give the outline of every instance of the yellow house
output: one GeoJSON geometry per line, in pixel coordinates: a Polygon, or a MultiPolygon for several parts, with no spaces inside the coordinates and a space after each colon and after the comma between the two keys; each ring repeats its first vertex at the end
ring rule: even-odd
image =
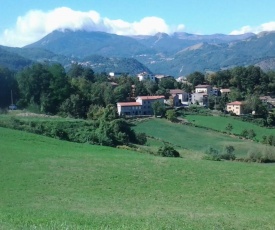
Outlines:
{"type": "Polygon", "coordinates": [[[244,102],[236,101],[230,103],[229,104],[228,102],[226,110],[229,112],[232,112],[236,114],[237,115],[239,115],[243,114],[244,102]]]}

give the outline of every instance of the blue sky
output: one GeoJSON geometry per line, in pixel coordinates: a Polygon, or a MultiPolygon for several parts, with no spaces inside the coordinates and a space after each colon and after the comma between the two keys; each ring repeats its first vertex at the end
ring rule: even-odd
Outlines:
{"type": "Polygon", "coordinates": [[[266,30],[275,30],[275,1],[269,0],[137,0],[26,0],[0,0],[1,5],[0,10],[0,44],[12,46],[22,46],[33,42],[41,38],[55,29],[74,29],[97,30],[124,35],[131,34],[153,34],[157,32],[164,32],[171,33],[181,31],[190,33],[205,34],[221,33],[228,34],[238,34],[246,32],[252,32],[257,33],[266,30]]]}

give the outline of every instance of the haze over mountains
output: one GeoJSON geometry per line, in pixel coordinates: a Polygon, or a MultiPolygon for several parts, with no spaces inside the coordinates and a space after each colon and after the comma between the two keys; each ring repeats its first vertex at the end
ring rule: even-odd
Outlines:
{"type": "Polygon", "coordinates": [[[197,71],[216,71],[237,66],[258,65],[265,70],[275,69],[275,32],[263,32],[257,35],[252,33],[240,35],[225,35],[221,34],[205,35],[199,35],[184,33],[175,33],[170,35],[163,33],[158,33],[153,36],[123,36],[101,32],[92,32],[64,30],[66,31],[54,31],[38,41],[23,48],[0,47],[0,64],[7,65],[6,56],[16,55],[17,60],[22,59],[17,66],[14,63],[13,69],[19,69],[33,61],[38,61],[59,62],[65,66],[69,65],[72,61],[76,61],[92,67],[97,72],[108,72],[113,71],[134,74],[144,71],[150,71],[156,74],[168,74],[176,77],[188,74],[197,71]]]}

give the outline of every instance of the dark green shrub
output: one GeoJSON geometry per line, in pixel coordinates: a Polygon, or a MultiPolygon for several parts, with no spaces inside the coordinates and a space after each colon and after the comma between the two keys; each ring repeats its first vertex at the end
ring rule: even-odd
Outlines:
{"type": "Polygon", "coordinates": [[[213,147],[209,147],[205,152],[206,155],[202,158],[206,160],[220,161],[221,159],[220,155],[218,151],[219,150],[214,149],[213,147]]]}
{"type": "Polygon", "coordinates": [[[248,131],[249,130],[246,129],[242,130],[242,131],[240,135],[245,138],[248,138],[248,131]]]}
{"type": "Polygon", "coordinates": [[[235,148],[233,146],[229,145],[230,146],[226,146],[225,149],[225,153],[221,154],[220,157],[221,159],[228,160],[235,160],[236,158],[235,153],[234,155],[235,148]]]}
{"type": "Polygon", "coordinates": [[[261,162],[262,154],[260,152],[256,151],[253,151],[249,153],[247,159],[248,161],[253,162],[259,162],[259,163],[261,162]]]}
{"type": "Polygon", "coordinates": [[[251,139],[255,139],[253,138],[257,135],[256,134],[253,129],[249,129],[251,130],[248,130],[248,138],[251,139]]]}
{"type": "Polygon", "coordinates": [[[179,152],[175,150],[172,146],[168,145],[163,145],[165,146],[160,147],[158,150],[157,154],[163,157],[180,157],[180,156],[179,152]]]}
{"type": "Polygon", "coordinates": [[[147,138],[145,133],[136,133],[136,140],[137,144],[143,145],[147,142],[147,138]]]}
{"type": "Polygon", "coordinates": [[[233,127],[234,126],[230,123],[228,123],[225,129],[230,133],[232,131],[233,127]]]}

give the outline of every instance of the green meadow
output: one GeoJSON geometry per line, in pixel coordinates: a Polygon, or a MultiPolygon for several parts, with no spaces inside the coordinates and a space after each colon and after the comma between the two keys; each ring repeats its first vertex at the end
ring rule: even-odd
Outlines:
{"type": "MultiPolygon", "coordinates": [[[[137,122],[133,129],[139,132],[144,132],[148,135],[158,139],[149,139],[147,146],[154,149],[158,141],[160,146],[164,140],[165,141],[177,147],[178,150],[190,155],[193,157],[194,155],[194,151],[202,153],[210,147],[212,147],[220,151],[224,151],[225,147],[230,145],[234,146],[237,157],[245,157],[252,151],[258,150],[261,151],[265,149],[275,149],[274,147],[264,145],[254,142],[250,140],[244,140],[237,138],[239,137],[232,136],[215,131],[197,127],[175,123],[172,123],[164,119],[149,119],[141,122],[137,122]],[[190,150],[188,151],[183,151],[185,150],[190,150]]],[[[209,117],[212,118],[214,121],[214,117],[209,117]]],[[[224,124],[226,125],[226,121],[224,124]]]]}
{"type": "Polygon", "coordinates": [[[185,117],[189,122],[193,123],[193,124],[223,132],[226,132],[226,127],[229,123],[232,124],[233,128],[231,132],[231,133],[236,134],[241,134],[241,132],[245,129],[250,130],[248,129],[253,129],[256,135],[255,139],[256,138],[260,142],[265,134],[266,136],[271,135],[275,135],[275,129],[269,128],[261,127],[255,124],[235,119],[231,117],[210,116],[194,115],[186,115],[185,117]]]}
{"type": "MultiPolygon", "coordinates": [[[[0,128],[0,229],[173,229],[274,229],[275,223],[275,190],[274,181],[275,165],[233,162],[219,162],[194,159],[184,156],[180,158],[164,158],[120,149],[84,144],[71,143],[29,133],[4,128],[0,128]]],[[[157,130],[158,120],[141,123],[148,126],[152,123],[157,130]]],[[[183,139],[180,144],[184,146],[187,141],[183,139]]]]}

